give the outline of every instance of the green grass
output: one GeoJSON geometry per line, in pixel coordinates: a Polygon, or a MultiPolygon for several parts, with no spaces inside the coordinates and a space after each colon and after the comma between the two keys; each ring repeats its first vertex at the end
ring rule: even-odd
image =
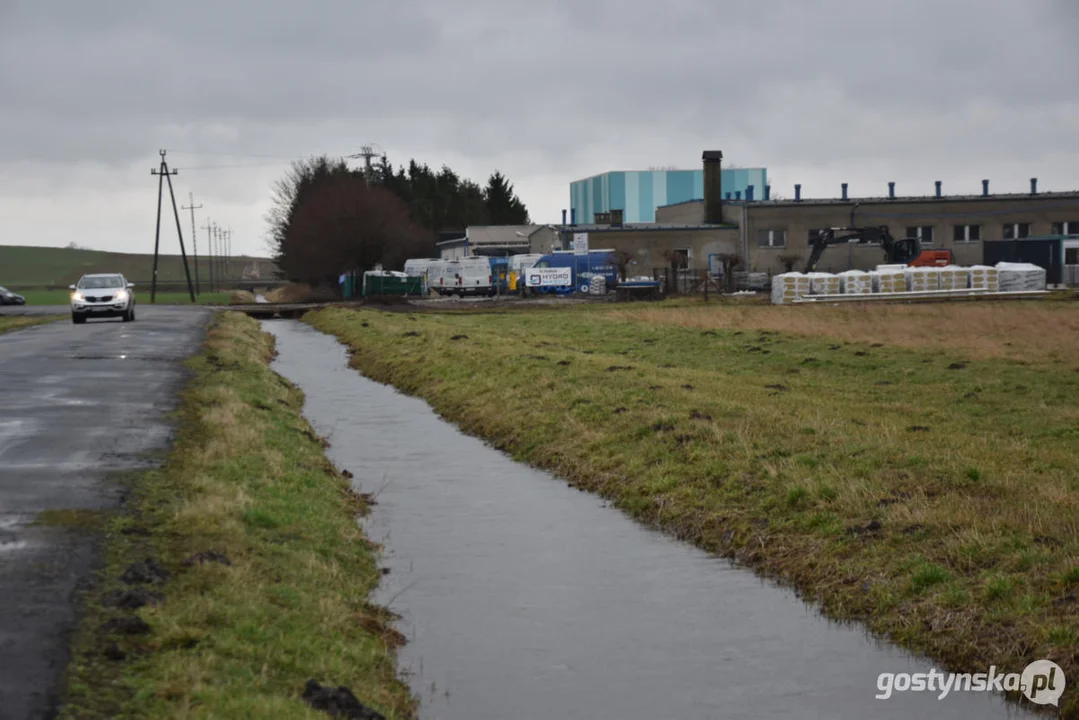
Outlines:
{"type": "MultiPolygon", "coordinates": [[[[1079,635],[1079,525],[1079,374],[1074,354],[1059,352],[1056,328],[1076,325],[1079,304],[1043,306],[1002,303],[971,315],[995,320],[981,330],[963,325],[971,310],[939,307],[914,312],[935,322],[901,324],[901,308],[838,310],[842,324],[823,333],[762,330],[760,326],[825,327],[826,308],[766,308],[743,310],[729,303],[684,304],[538,309],[523,312],[409,313],[333,308],[306,315],[306,321],[351,345],[354,365],[366,375],[427,399],[442,415],[523,461],[554,471],[580,487],[600,493],[638,519],[796,586],[834,618],[863,620],[872,631],[957,669],[979,671],[992,664],[1019,672],[1032,659],[1051,658],[1070,676],[1079,676],[1077,656],[1060,640],[1079,635]],[[994,351],[993,332],[1004,326],[1025,328],[1015,359],[994,351]],[[954,331],[958,347],[941,346],[954,331]]],[[[1074,686],[1068,687],[1069,717],[1079,716],[1074,686]]]]}
{"type": "Polygon", "coordinates": [[[0,316],[0,336],[4,333],[32,326],[56,321],[61,318],[54,316],[0,316]]]}
{"type": "MultiPolygon", "coordinates": [[[[19,293],[26,298],[27,305],[70,305],[70,290],[32,290],[19,293]]],[[[188,292],[157,292],[155,299],[157,305],[192,305],[188,292]]],[[[198,304],[228,304],[230,292],[204,292],[197,296],[198,304]]],[[[150,292],[149,287],[143,288],[135,287],[136,299],[140,306],[150,305],[150,292]]]]}
{"type": "MultiPolygon", "coordinates": [[[[65,287],[76,282],[83,273],[121,273],[131,281],[148,286],[153,274],[153,253],[138,254],[64,248],[0,245],[0,285],[11,289],[24,288],[65,287]]],[[[186,283],[183,260],[179,254],[158,256],[158,282],[186,283]]],[[[263,277],[273,277],[269,260],[240,257],[232,260],[233,274],[238,277],[243,269],[257,262],[263,277]]],[[[211,277],[208,258],[200,255],[198,265],[199,279],[204,283],[211,277]]],[[[188,244],[188,265],[193,278],[195,271],[194,259],[188,244]]],[[[178,248],[174,235],[169,242],[178,248]]]]}
{"type": "Polygon", "coordinates": [[[324,684],[349,686],[361,701],[390,718],[413,718],[416,706],[405,685],[395,677],[395,649],[403,639],[392,627],[389,613],[366,600],[380,580],[373,547],[360,533],[355,517],[367,508],[323,454],[321,441],[301,416],[302,393],[268,369],[273,339],[261,333],[255,321],[235,313],[219,314],[201,354],[189,363],[193,377],[181,400],[179,433],[162,469],[126,478],[131,494],[123,510],[93,523],[78,513],[52,513],[39,522],[67,527],[104,527],[106,557],[100,580],[86,598],[86,612],[77,634],[61,718],[326,718],[300,698],[309,677],[324,684]],[[118,578],[131,562],[158,557],[172,575],[159,589],[167,596],[162,605],[126,611],[107,609],[102,601],[110,592],[124,587],[118,578]],[[101,626],[107,619],[135,612],[151,627],[148,635],[109,636],[101,626]],[[186,567],[182,561],[194,553],[212,550],[225,553],[232,565],[212,563],[186,567]],[[112,642],[127,656],[119,662],[102,654],[112,642]]]}

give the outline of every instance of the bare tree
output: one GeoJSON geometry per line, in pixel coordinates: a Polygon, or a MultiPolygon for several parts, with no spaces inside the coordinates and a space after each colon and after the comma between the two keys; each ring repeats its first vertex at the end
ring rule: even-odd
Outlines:
{"type": "Polygon", "coordinates": [[[724,292],[730,293],[735,291],[734,273],[742,264],[742,259],[740,255],[736,253],[722,253],[717,256],[723,270],[724,286],[724,292]]]}
{"type": "Polygon", "coordinates": [[[786,272],[792,272],[793,268],[801,261],[801,257],[800,253],[794,252],[785,252],[778,255],[777,258],[784,268],[786,272]]]}
{"type": "Polygon", "coordinates": [[[628,266],[634,261],[634,255],[628,251],[624,250],[615,250],[609,257],[609,262],[617,268],[621,281],[626,282],[628,273],[628,266]]]}
{"type": "Polygon", "coordinates": [[[413,222],[407,205],[390,191],[378,185],[369,185],[361,172],[332,173],[311,184],[301,183],[287,214],[287,221],[280,230],[276,261],[293,281],[336,287],[338,274],[352,270],[367,270],[380,263],[386,267],[400,267],[408,257],[421,256],[430,241],[430,233],[413,222]]]}

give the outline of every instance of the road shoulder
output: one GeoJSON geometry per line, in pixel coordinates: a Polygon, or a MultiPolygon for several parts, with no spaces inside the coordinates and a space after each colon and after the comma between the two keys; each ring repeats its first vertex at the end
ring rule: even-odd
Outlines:
{"type": "Polygon", "coordinates": [[[345,474],[332,466],[323,453],[324,444],[302,417],[302,393],[270,370],[272,339],[251,319],[236,313],[218,314],[200,354],[187,363],[193,377],[182,395],[177,436],[162,468],[124,478],[129,498],[120,510],[101,518],[105,558],[99,579],[84,598],[85,612],[75,639],[60,718],[166,717],[195,708],[201,716],[304,718],[328,696],[308,681],[331,688],[346,685],[361,703],[388,718],[413,718],[415,702],[395,673],[395,650],[405,639],[392,629],[390,613],[366,601],[381,579],[373,546],[362,536],[355,518],[366,510],[365,500],[351,491],[345,474]]]}

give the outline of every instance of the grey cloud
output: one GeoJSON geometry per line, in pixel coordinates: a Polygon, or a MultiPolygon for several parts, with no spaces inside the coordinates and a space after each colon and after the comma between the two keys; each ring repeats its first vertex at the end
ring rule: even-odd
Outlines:
{"type": "Polygon", "coordinates": [[[159,146],[172,149],[184,183],[250,215],[251,236],[260,220],[275,167],[197,169],[219,165],[259,165],[250,155],[297,156],[313,153],[347,153],[368,142],[378,142],[398,164],[413,156],[437,166],[444,162],[479,179],[496,167],[509,174],[538,218],[556,219],[571,179],[604,171],[670,164],[695,167],[704,146],[719,148],[741,165],[767,165],[775,178],[829,188],[840,177],[874,187],[891,178],[909,184],[974,182],[987,172],[1075,185],[1079,95],[1073,76],[1079,64],[1079,6],[1070,0],[839,0],[751,2],[608,0],[454,0],[265,2],[5,1],[0,3],[0,184],[21,194],[80,191],[72,165],[95,163],[85,174],[111,187],[146,182],[159,146]],[[234,153],[240,157],[185,155],[182,150],[234,153]]]}

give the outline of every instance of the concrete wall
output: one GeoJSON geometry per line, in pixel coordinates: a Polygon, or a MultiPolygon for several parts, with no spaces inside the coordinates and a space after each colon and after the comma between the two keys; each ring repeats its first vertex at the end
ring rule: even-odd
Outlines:
{"type": "Polygon", "coordinates": [[[439,248],[439,257],[443,260],[454,260],[459,259],[465,256],[465,248],[463,244],[454,246],[439,248]]]}
{"type": "Polygon", "coordinates": [[[643,274],[650,275],[653,268],[669,267],[669,262],[664,256],[664,252],[679,249],[689,249],[689,268],[703,270],[707,268],[709,254],[716,254],[737,252],[740,246],[740,234],[738,229],[716,229],[710,230],[631,231],[592,232],[589,236],[589,246],[596,249],[607,248],[630,251],[636,258],[636,265],[630,266],[629,275],[643,274]]]}
{"type": "Polygon", "coordinates": [[[693,201],[657,208],[655,214],[655,223],[660,224],[704,224],[704,200],[693,200],[693,201]]]}
{"type": "Polygon", "coordinates": [[[529,253],[549,253],[552,249],[561,249],[561,240],[558,232],[549,227],[540,227],[529,237],[530,245],[529,253]]]}
{"type": "MultiPolygon", "coordinates": [[[[795,253],[800,258],[794,269],[801,270],[809,255],[808,237],[811,229],[827,227],[886,225],[896,239],[907,237],[907,227],[932,227],[934,238],[930,247],[952,249],[956,264],[969,265],[982,262],[982,241],[1003,239],[1005,223],[1030,223],[1030,236],[1051,234],[1053,222],[1079,221],[1079,194],[1068,196],[1058,194],[1051,196],[991,197],[987,199],[950,198],[909,201],[874,200],[843,203],[750,203],[746,228],[749,247],[749,270],[777,273],[785,270],[778,257],[786,253],[795,253]],[[760,230],[783,230],[786,234],[786,247],[758,247],[760,230]],[[980,225],[980,240],[973,242],[954,242],[954,228],[958,225],[980,225]]],[[[837,272],[849,269],[869,270],[884,261],[883,249],[866,245],[835,245],[825,251],[816,269],[826,272],[837,272]]]]}

